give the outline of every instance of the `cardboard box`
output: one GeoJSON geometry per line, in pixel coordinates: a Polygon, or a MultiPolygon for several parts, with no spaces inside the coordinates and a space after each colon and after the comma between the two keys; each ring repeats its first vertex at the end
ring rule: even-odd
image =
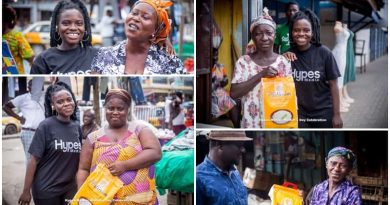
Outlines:
{"type": "Polygon", "coordinates": [[[262,191],[267,191],[271,188],[273,184],[279,184],[280,182],[280,178],[279,176],[272,173],[265,172],[263,171],[257,171],[253,169],[249,168],[246,168],[244,172],[243,182],[246,187],[250,189],[256,189],[262,191]]]}

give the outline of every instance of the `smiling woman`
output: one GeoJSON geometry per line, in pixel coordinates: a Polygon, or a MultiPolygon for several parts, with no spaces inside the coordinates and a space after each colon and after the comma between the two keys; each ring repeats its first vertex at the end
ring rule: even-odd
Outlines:
{"type": "Polygon", "coordinates": [[[290,37],[291,49],[284,54],[291,62],[297,94],[299,122],[299,128],[340,128],[344,125],[340,114],[339,93],[339,89],[337,83],[337,78],[341,76],[335,59],[331,51],[325,46],[320,43],[320,21],[316,15],[310,10],[298,11],[292,18],[290,24],[290,37]]]}
{"type": "Polygon", "coordinates": [[[31,159],[28,164],[23,191],[19,199],[18,204],[25,205],[29,204],[31,200],[30,190],[32,189],[33,200],[35,204],[40,205],[48,204],[55,205],[62,205],[72,198],[76,192],[75,175],[77,171],[81,147],[82,133],[79,125],[76,121],[76,113],[77,107],[74,95],[69,86],[60,82],[48,87],[45,96],[45,115],[46,119],[41,122],[35,133],[29,149],[31,155],[31,159]]]}
{"type": "Polygon", "coordinates": [[[90,174],[98,167],[103,165],[108,168],[111,174],[118,177],[123,182],[123,186],[115,194],[113,204],[158,204],[155,182],[154,163],[160,160],[162,154],[160,144],[156,137],[150,129],[144,125],[132,121],[128,122],[127,118],[131,104],[131,98],[128,92],[122,89],[112,89],[107,94],[105,100],[105,112],[108,125],[90,134],[87,138],[82,148],[80,159],[79,169],[77,175],[77,182],[79,189],[90,174]]]}
{"type": "Polygon", "coordinates": [[[169,55],[163,47],[166,42],[171,27],[166,9],[173,4],[170,1],[166,2],[158,0],[138,0],[135,4],[131,11],[125,19],[125,32],[127,40],[123,41],[114,47],[102,48],[99,51],[97,56],[93,59],[92,66],[92,71],[101,74],[177,74],[184,74],[183,65],[179,58],[174,55],[169,55]]]}
{"type": "Polygon", "coordinates": [[[315,186],[312,190],[307,197],[307,201],[310,201],[310,205],[335,204],[362,204],[361,194],[360,193],[359,188],[346,178],[347,176],[352,170],[356,164],[356,158],[353,152],[347,148],[341,147],[336,147],[330,150],[326,159],[326,165],[327,173],[329,178],[323,182],[315,186]]]}
{"type": "Polygon", "coordinates": [[[51,23],[50,40],[50,48],[37,56],[33,63],[31,70],[31,74],[90,74],[90,68],[93,57],[97,52],[97,50],[91,46],[92,35],[90,21],[87,10],[84,4],[78,0],[72,0],[70,1],[62,1],[57,4],[53,12],[51,23]]]}

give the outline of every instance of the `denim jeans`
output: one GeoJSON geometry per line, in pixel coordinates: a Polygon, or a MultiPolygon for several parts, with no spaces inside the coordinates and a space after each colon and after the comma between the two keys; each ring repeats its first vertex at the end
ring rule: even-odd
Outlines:
{"type": "Polygon", "coordinates": [[[140,79],[139,77],[129,77],[130,91],[131,96],[137,105],[143,104],[146,103],[145,98],[141,84],[140,79]]]}

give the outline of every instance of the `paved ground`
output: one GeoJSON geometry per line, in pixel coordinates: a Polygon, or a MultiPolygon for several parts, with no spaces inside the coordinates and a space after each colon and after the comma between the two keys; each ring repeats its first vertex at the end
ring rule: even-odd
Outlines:
{"type": "MultiPolygon", "coordinates": [[[[19,197],[22,191],[24,182],[25,174],[25,159],[24,154],[23,147],[20,140],[19,135],[10,135],[6,136],[2,136],[2,198],[3,196],[2,203],[4,205],[16,205],[19,197]]],[[[158,196],[159,202],[160,205],[167,205],[167,194],[162,196],[158,196]]],[[[30,205],[34,205],[34,203],[30,203],[30,205]]]]}
{"type": "Polygon", "coordinates": [[[388,55],[386,55],[368,64],[366,69],[366,73],[360,74],[360,70],[358,68],[357,78],[355,82],[348,84],[348,90],[351,97],[355,99],[355,102],[350,105],[349,112],[342,113],[342,120],[343,118],[345,128],[388,128],[388,55]]]}

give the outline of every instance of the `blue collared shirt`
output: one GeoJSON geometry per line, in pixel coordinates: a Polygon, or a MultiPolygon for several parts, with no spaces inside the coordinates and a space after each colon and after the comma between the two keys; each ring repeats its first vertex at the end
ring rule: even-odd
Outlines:
{"type": "Polygon", "coordinates": [[[207,156],[203,162],[197,166],[196,177],[196,181],[197,185],[196,190],[196,197],[197,205],[247,205],[247,190],[242,181],[238,171],[233,165],[229,171],[224,171],[218,168],[207,156]]]}

